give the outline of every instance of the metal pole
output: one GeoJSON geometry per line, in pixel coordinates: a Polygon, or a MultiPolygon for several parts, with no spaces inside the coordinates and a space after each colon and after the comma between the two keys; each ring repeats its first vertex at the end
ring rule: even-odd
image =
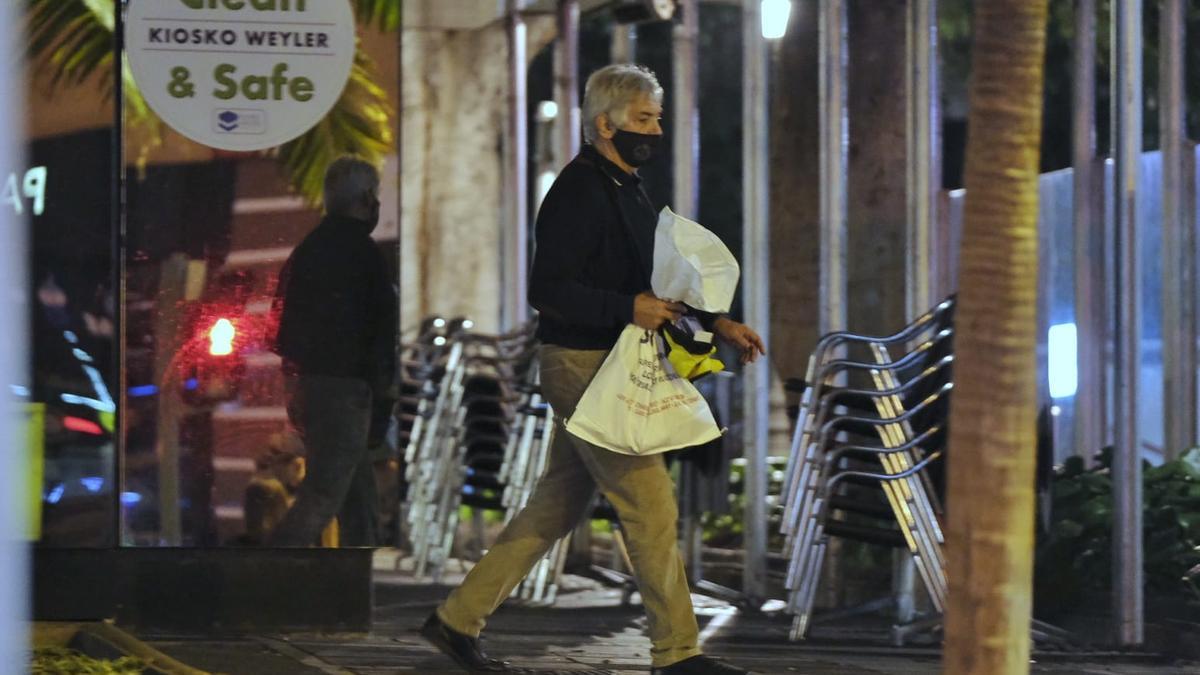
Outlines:
{"type": "Polygon", "coordinates": [[[1074,434],[1076,454],[1088,458],[1104,446],[1107,388],[1102,356],[1107,339],[1105,316],[1105,293],[1103,220],[1098,218],[1097,198],[1103,194],[1096,177],[1103,175],[1096,163],[1095,76],[1096,54],[1096,0],[1075,0],[1075,41],[1073,45],[1072,136],[1074,262],[1074,308],[1077,333],[1077,390],[1074,402],[1074,434]]]}
{"type": "Polygon", "coordinates": [[[699,84],[697,66],[698,13],[699,7],[698,0],[679,0],[683,19],[673,27],[673,69],[674,89],[673,140],[674,182],[673,209],[681,215],[693,219],[698,218],[698,196],[696,188],[699,181],[699,115],[697,103],[697,94],[699,84]]]}
{"type": "Polygon", "coordinates": [[[622,63],[636,63],[637,29],[636,24],[614,24],[613,29],[610,48],[610,61],[615,64],[622,63]]]}
{"type": "MultiPolygon", "coordinates": [[[[404,196],[402,175],[403,171],[404,144],[403,123],[401,119],[397,119],[395,126],[395,154],[397,166],[397,179],[394,184],[396,191],[396,241],[395,245],[396,263],[396,282],[398,291],[404,279],[404,258],[402,246],[404,246],[404,196]]],[[[394,542],[399,543],[406,530],[404,519],[404,492],[407,486],[404,476],[405,466],[401,460],[398,469],[398,475],[393,489],[395,502],[391,509],[392,524],[388,533],[394,542]]],[[[404,28],[402,23],[396,28],[397,70],[395,83],[397,94],[397,110],[404,111],[404,84],[405,80],[404,57],[404,28]]],[[[396,357],[399,364],[404,327],[404,303],[403,292],[396,292],[396,357]]],[[[398,405],[393,412],[394,418],[398,423],[401,410],[398,405]]],[[[399,455],[402,460],[405,451],[401,449],[399,455]]]]}
{"type": "Polygon", "coordinates": [[[847,14],[845,0],[828,0],[819,4],[819,41],[820,215],[821,219],[818,330],[822,334],[845,329],[847,325],[847,177],[848,173],[847,64],[847,14]]]}
{"type": "Polygon", "coordinates": [[[507,28],[510,88],[508,98],[509,131],[506,152],[505,190],[507,202],[507,226],[502,238],[504,254],[502,268],[504,287],[504,301],[501,323],[504,330],[511,330],[527,320],[529,313],[526,296],[528,244],[527,172],[526,47],[526,26],[520,11],[522,3],[518,0],[508,0],[507,28]]]}
{"type": "MultiPolygon", "coordinates": [[[[762,37],[760,0],[743,0],[743,231],[743,298],[745,321],[758,331],[770,351],[769,248],[769,135],[767,54],[765,41],[762,37]]],[[[766,501],[770,398],[770,359],[763,358],[744,368],[743,454],[746,461],[745,486],[743,591],[748,598],[759,600],[766,598],[766,501]]]]}
{"type": "MultiPolygon", "coordinates": [[[[673,26],[672,35],[673,52],[672,59],[674,87],[673,96],[674,102],[672,118],[674,191],[672,208],[678,213],[694,220],[698,219],[698,203],[696,187],[698,183],[699,159],[698,111],[697,102],[698,78],[697,70],[698,0],[680,0],[681,20],[673,26]]],[[[703,578],[702,563],[702,528],[693,493],[695,489],[695,475],[693,470],[684,467],[679,475],[689,477],[686,506],[680,520],[680,534],[690,581],[697,581],[703,578]]],[[[682,485],[679,492],[685,493],[682,485]]]]}
{"type": "MultiPolygon", "coordinates": [[[[556,11],[556,24],[558,35],[555,45],[553,62],[554,98],[557,105],[557,113],[554,120],[553,159],[551,166],[556,171],[565,166],[579,151],[580,115],[578,92],[578,72],[579,8],[577,0],[558,0],[556,11]]],[[[591,525],[585,520],[576,526],[570,543],[572,558],[591,561],[591,525]]]]}
{"type": "Polygon", "coordinates": [[[1137,239],[1139,220],[1137,195],[1142,137],[1142,0],[1114,0],[1112,4],[1112,106],[1114,162],[1116,297],[1115,392],[1115,453],[1113,463],[1115,532],[1114,541],[1114,613],[1119,643],[1125,647],[1143,643],[1143,600],[1142,479],[1137,397],[1141,342],[1140,283],[1137,239]]]}
{"type": "Polygon", "coordinates": [[[116,383],[116,410],[114,414],[113,449],[113,527],[112,540],[117,547],[123,543],[123,508],[121,499],[125,486],[125,451],[124,412],[128,389],[126,369],[122,367],[125,349],[125,316],[126,312],[123,243],[125,234],[124,106],[125,98],[122,84],[126,0],[120,0],[114,15],[113,104],[113,127],[110,156],[110,181],[111,189],[110,220],[111,236],[110,240],[111,286],[114,325],[112,335],[113,345],[110,363],[116,383]]]}
{"type": "Polygon", "coordinates": [[[939,187],[941,183],[940,116],[938,95],[937,38],[937,0],[909,0],[907,28],[907,233],[906,316],[911,321],[934,305],[949,290],[937,287],[941,269],[946,261],[940,260],[938,243],[935,238],[939,187]]]}
{"type": "Polygon", "coordinates": [[[554,56],[554,76],[555,98],[558,108],[557,124],[558,136],[556,159],[557,167],[564,167],[580,150],[580,112],[578,78],[579,23],[580,19],[578,0],[559,0],[557,8],[558,38],[556,42],[554,56]]]}
{"type": "MultiPolygon", "coordinates": [[[[943,248],[937,238],[939,190],[941,183],[940,113],[938,98],[937,29],[937,0],[909,0],[907,8],[906,35],[906,189],[907,211],[906,244],[906,319],[911,321],[934,305],[950,289],[942,287],[944,261],[940,254],[943,248]]],[[[915,562],[909,551],[897,551],[894,557],[893,589],[897,622],[911,622],[914,616],[915,562]]]]}
{"type": "Polygon", "coordinates": [[[1184,69],[1185,29],[1182,0],[1161,0],[1159,39],[1159,84],[1160,145],[1162,157],[1162,276],[1162,353],[1164,433],[1164,450],[1166,459],[1172,459],[1195,444],[1196,415],[1196,381],[1195,340],[1186,329],[1195,307],[1190,289],[1190,275],[1185,272],[1191,260],[1186,244],[1186,230],[1191,225],[1184,206],[1185,99],[1184,88],[1184,69]]]}

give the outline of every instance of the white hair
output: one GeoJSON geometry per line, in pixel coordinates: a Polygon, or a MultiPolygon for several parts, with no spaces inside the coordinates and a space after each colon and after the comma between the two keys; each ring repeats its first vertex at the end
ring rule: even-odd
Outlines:
{"type": "Polygon", "coordinates": [[[326,212],[330,214],[341,214],[353,207],[355,201],[361,198],[366,193],[377,192],[380,181],[378,173],[373,165],[358,157],[347,155],[339,158],[329,165],[324,178],[324,200],[326,212]]]}
{"type": "Polygon", "coordinates": [[[663,90],[652,70],[643,66],[632,64],[613,64],[595,71],[587,80],[582,107],[582,129],[584,137],[590,143],[600,138],[596,120],[599,115],[607,115],[615,126],[622,126],[626,121],[624,117],[627,107],[641,94],[649,95],[658,105],[662,103],[663,90]]]}

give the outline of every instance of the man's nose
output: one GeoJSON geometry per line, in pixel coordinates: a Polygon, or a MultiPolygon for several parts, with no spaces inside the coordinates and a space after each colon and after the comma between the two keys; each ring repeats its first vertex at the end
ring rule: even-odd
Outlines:
{"type": "Polygon", "coordinates": [[[661,135],[664,133],[659,120],[655,119],[653,123],[652,133],[657,135],[661,135]]]}

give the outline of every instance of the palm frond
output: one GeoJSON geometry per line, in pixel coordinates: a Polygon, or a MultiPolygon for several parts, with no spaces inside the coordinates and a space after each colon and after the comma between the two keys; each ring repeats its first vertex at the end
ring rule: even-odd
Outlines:
{"type": "Polygon", "coordinates": [[[386,92],[377,82],[374,64],[360,48],[356,53],[352,72],[340,99],[321,122],[298,138],[279,147],[277,156],[294,189],[314,206],[321,201],[324,172],[329,164],[343,154],[354,154],[378,166],[393,149],[393,135],[390,122],[393,114],[386,92]]]}
{"type": "Polygon", "coordinates": [[[400,27],[402,15],[402,0],[355,0],[355,5],[357,20],[360,25],[367,26],[373,26],[385,32],[394,31],[400,27]]]}
{"type": "Polygon", "coordinates": [[[102,73],[101,87],[106,91],[111,91],[114,18],[111,0],[27,0],[26,14],[28,23],[28,56],[33,63],[43,64],[51,69],[50,87],[55,88],[65,84],[76,85],[86,81],[98,71],[102,73]]]}

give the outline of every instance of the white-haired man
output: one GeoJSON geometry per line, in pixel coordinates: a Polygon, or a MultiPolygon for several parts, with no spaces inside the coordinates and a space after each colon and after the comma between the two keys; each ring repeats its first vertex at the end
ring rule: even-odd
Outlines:
{"type": "Polygon", "coordinates": [[[297,246],[282,269],[276,296],[280,319],[275,348],[283,360],[289,416],[304,440],[308,472],[297,490],[296,501],[269,540],[276,546],[312,546],[333,517],[338,516],[339,544],[346,546],[373,546],[377,544],[377,503],[373,469],[368,452],[372,413],[381,409],[374,402],[388,395],[396,369],[395,355],[397,304],[392,278],[382,253],[370,236],[379,219],[379,176],[373,165],[352,156],[335,160],[327,170],[324,183],[326,215],[319,225],[297,246]]]}
{"type": "MultiPolygon", "coordinates": [[[[529,300],[540,313],[539,327],[541,388],[557,419],[547,467],[525,509],[512,520],[483,559],[422,627],[424,636],[470,671],[505,670],[506,664],[486,657],[476,641],[485,621],[555,541],[568,533],[586,514],[597,488],[614,504],[626,535],[634,573],[647,615],[653,673],[745,673],[702,654],[684,566],[676,544],[677,510],[672,482],[661,457],[618,454],[581,441],[562,427],[625,326],[631,323],[650,331],[680,317],[688,308],[655,297],[649,290],[657,212],[641,185],[636,168],[656,158],[661,140],[662,89],[651,71],[635,65],[613,65],[596,71],[587,81],[583,106],[585,147],[557,178],[539,210],[529,300]]],[[[744,362],[763,354],[762,340],[749,328],[726,317],[706,317],[714,332],[742,349],[744,362]]]]}

